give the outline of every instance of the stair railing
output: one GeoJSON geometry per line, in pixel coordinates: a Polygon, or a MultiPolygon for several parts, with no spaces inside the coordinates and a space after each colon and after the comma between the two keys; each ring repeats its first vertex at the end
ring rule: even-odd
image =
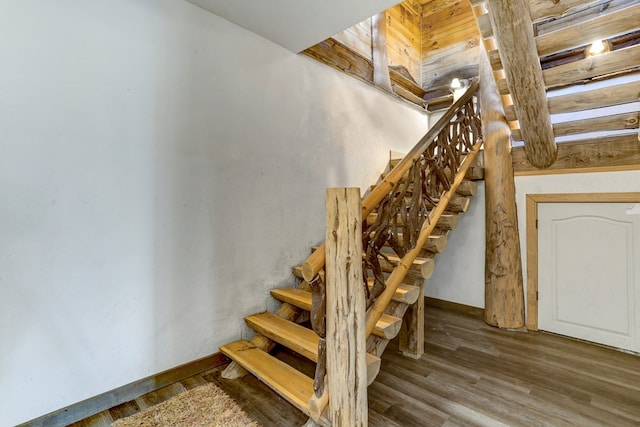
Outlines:
{"type": "MultiPolygon", "coordinates": [[[[472,164],[482,145],[481,125],[474,101],[479,86],[476,79],[468,89],[411,150],[362,201],[364,290],[367,300],[365,337],[370,336],[397,289],[404,280],[411,266],[420,253],[472,164]],[[390,246],[401,260],[385,280],[380,263],[380,257],[390,262],[386,255],[380,250],[384,246],[390,246]],[[372,270],[374,277],[374,285],[369,287],[366,270],[372,270]],[[372,224],[368,224],[366,218],[377,208],[378,212],[372,224]]],[[[312,305],[311,318],[313,327],[321,337],[319,356],[324,354],[325,291],[323,270],[325,261],[325,246],[323,242],[303,263],[303,276],[311,286],[316,304],[312,305]]],[[[325,361],[319,357],[314,385],[316,393],[308,405],[313,418],[319,419],[328,402],[328,396],[324,383],[326,372],[325,361]]]]}
{"type": "MultiPolygon", "coordinates": [[[[475,114],[475,108],[473,104],[473,98],[476,94],[479,86],[477,80],[472,82],[469,88],[445,113],[409,152],[362,201],[362,219],[366,218],[400,182],[417,160],[423,157],[428,148],[433,146],[438,141],[448,140],[457,145],[464,144],[468,149],[477,139],[481,139],[481,126],[478,118],[475,114]],[[462,130],[463,127],[472,132],[472,141],[468,141],[468,133],[462,130]],[[464,118],[459,119],[461,113],[464,118]]],[[[304,278],[308,283],[315,279],[324,267],[325,261],[325,247],[323,242],[303,263],[302,272],[304,278]]],[[[457,152],[461,154],[464,147],[458,147],[457,152]]],[[[449,173],[455,173],[454,169],[449,173]]]]}

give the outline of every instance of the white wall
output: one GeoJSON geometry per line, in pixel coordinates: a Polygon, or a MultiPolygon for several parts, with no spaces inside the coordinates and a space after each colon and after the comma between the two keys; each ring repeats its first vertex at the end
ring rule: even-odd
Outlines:
{"type": "MultiPolygon", "coordinates": [[[[472,201],[470,210],[461,217],[458,227],[451,233],[446,252],[437,256],[435,272],[432,278],[426,281],[425,292],[427,296],[477,307],[484,307],[484,271],[485,229],[484,186],[480,185],[478,194],[472,201]]],[[[640,191],[640,171],[584,173],[529,176],[519,176],[515,178],[517,210],[523,268],[525,296],[527,275],[526,264],[526,194],[557,193],[636,192],[640,191]]]]}
{"type": "MultiPolygon", "coordinates": [[[[484,277],[485,221],[484,186],[481,186],[478,195],[473,199],[470,211],[462,216],[458,228],[451,234],[446,252],[436,258],[436,268],[433,277],[426,281],[425,292],[427,296],[477,307],[484,307],[484,277]]],[[[560,193],[640,191],[640,171],[597,173],[531,176],[516,177],[516,186],[520,239],[526,297],[526,236],[525,199],[527,193],[560,193]]],[[[619,114],[640,110],[640,101],[627,104],[575,113],[559,114],[552,117],[553,122],[557,123],[613,114],[619,114]]],[[[640,72],[606,80],[593,82],[586,85],[560,89],[550,92],[550,96],[558,96],[574,92],[581,92],[640,80],[640,72]]],[[[629,129],[611,132],[598,132],[558,138],[562,141],[620,133],[628,133],[629,129]]],[[[430,120],[433,125],[442,113],[432,114],[430,120]]]]}
{"type": "Polygon", "coordinates": [[[473,197],[468,211],[460,216],[458,226],[449,234],[446,251],[435,258],[435,268],[433,276],[425,282],[425,296],[477,307],[484,307],[484,274],[485,252],[485,194],[483,181],[478,184],[478,193],[473,197]]]}
{"type": "Polygon", "coordinates": [[[266,308],[269,288],[291,283],[290,267],[307,257],[309,246],[323,238],[325,186],[365,186],[374,181],[386,163],[389,150],[407,151],[426,130],[427,117],[370,87],[303,56],[297,55],[204,11],[183,0],[59,0],[24,0],[0,2],[0,279],[0,425],[13,425],[216,351],[219,345],[239,338],[243,330],[242,316],[266,308]]]}
{"type": "Polygon", "coordinates": [[[607,172],[534,176],[526,176],[516,177],[516,195],[518,210],[518,219],[522,253],[523,272],[525,284],[525,298],[526,294],[527,269],[526,260],[526,194],[578,193],[604,193],[627,192],[640,192],[640,170],[636,171],[607,172]]]}

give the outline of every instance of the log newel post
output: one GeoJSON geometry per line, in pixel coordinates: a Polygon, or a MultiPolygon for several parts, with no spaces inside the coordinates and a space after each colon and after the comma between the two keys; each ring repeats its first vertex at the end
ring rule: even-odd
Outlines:
{"type": "Polygon", "coordinates": [[[485,291],[485,323],[502,328],[519,328],[524,326],[524,299],[523,280],[515,194],[515,186],[511,155],[511,131],[505,117],[503,108],[485,50],[482,49],[480,64],[480,84],[479,96],[484,143],[486,226],[485,291]]]}
{"type": "Polygon", "coordinates": [[[326,318],[327,340],[326,344],[327,376],[329,396],[329,419],[335,427],[367,426],[368,421],[365,322],[365,298],[362,282],[362,227],[360,190],[356,188],[329,188],[326,193],[327,226],[325,243],[326,259],[327,314],[326,318]]]}

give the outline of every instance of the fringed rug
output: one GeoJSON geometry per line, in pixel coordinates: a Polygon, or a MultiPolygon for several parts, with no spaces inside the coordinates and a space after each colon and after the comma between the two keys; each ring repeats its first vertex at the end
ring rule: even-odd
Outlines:
{"type": "Polygon", "coordinates": [[[115,421],[111,427],[154,427],[165,426],[188,427],[259,427],[258,423],[250,418],[228,395],[214,384],[206,384],[175,396],[168,400],[131,416],[115,421]]]}

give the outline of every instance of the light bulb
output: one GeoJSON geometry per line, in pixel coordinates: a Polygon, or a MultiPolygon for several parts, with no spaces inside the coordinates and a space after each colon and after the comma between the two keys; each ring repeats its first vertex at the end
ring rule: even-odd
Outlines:
{"type": "Polygon", "coordinates": [[[596,40],[598,41],[594,41],[589,49],[589,53],[592,55],[597,55],[602,53],[606,50],[606,46],[602,40],[596,40]]]}

